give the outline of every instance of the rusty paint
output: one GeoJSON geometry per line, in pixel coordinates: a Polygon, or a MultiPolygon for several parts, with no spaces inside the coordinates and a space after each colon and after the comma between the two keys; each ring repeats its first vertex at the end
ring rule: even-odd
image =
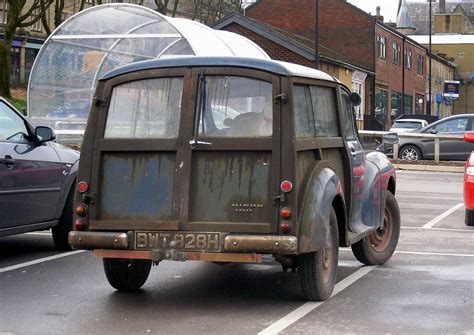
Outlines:
{"type": "Polygon", "coordinates": [[[246,252],[269,253],[294,254],[297,250],[298,241],[296,237],[292,236],[254,235],[228,235],[224,240],[224,250],[231,252],[246,252]]]}
{"type": "Polygon", "coordinates": [[[74,248],[79,249],[84,249],[88,250],[100,248],[121,249],[127,249],[129,246],[127,233],[117,233],[95,232],[85,232],[73,231],[69,233],[68,240],[69,244],[74,248]]]}

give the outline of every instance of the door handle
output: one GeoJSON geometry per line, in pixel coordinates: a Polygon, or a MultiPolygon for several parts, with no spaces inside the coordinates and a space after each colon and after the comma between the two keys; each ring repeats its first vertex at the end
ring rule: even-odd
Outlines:
{"type": "Polygon", "coordinates": [[[1,159],[0,160],[0,164],[4,164],[8,166],[13,165],[15,164],[15,160],[9,155],[6,155],[5,158],[1,159]]]}
{"type": "Polygon", "coordinates": [[[200,141],[196,139],[192,139],[189,141],[189,145],[190,143],[192,149],[196,149],[198,145],[206,145],[210,146],[213,144],[210,142],[200,141]]]}

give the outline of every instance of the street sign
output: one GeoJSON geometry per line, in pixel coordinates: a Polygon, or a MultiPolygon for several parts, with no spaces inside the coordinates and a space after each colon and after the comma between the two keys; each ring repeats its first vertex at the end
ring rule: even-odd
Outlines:
{"type": "Polygon", "coordinates": [[[457,99],[459,98],[460,85],[460,81],[458,81],[446,80],[444,83],[444,92],[443,96],[448,98],[457,99]]]}

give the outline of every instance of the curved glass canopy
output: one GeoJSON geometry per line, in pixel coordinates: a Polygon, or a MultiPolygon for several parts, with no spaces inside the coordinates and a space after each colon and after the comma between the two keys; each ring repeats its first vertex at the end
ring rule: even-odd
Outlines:
{"type": "Polygon", "coordinates": [[[157,12],[145,7],[128,4],[116,3],[91,7],[71,17],[55,30],[43,45],[34,63],[30,78],[28,90],[28,115],[36,124],[49,125],[59,132],[82,132],[85,126],[94,90],[98,79],[107,72],[120,66],[135,62],[157,58],[191,56],[236,56],[269,59],[268,55],[256,44],[244,37],[227,31],[217,31],[197,22],[184,19],[166,17],[157,12]]]}

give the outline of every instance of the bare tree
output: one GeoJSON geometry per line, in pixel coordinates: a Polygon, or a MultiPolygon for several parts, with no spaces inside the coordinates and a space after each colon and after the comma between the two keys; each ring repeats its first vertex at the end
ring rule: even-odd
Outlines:
{"type": "Polygon", "coordinates": [[[8,5],[7,20],[4,30],[4,38],[0,45],[0,95],[11,99],[10,80],[9,76],[10,72],[10,52],[15,33],[18,28],[24,28],[32,25],[42,19],[41,11],[48,8],[51,4],[53,0],[34,0],[31,5],[27,5],[25,0],[7,0],[8,5]]]}

